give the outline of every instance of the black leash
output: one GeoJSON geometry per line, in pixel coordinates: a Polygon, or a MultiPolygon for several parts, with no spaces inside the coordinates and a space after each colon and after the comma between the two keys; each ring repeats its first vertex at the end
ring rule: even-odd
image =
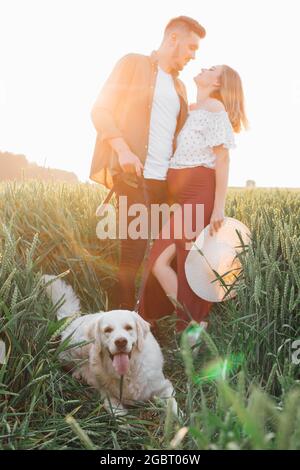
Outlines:
{"type": "Polygon", "coordinates": [[[112,187],[104,200],[97,209],[96,214],[97,216],[101,216],[106,204],[108,204],[111,199],[113,195],[116,191],[117,183],[118,185],[118,180],[115,182],[114,182],[112,187]]]}
{"type": "MultiPolygon", "coordinates": [[[[141,182],[144,198],[147,208],[148,220],[148,224],[147,226],[148,230],[147,239],[147,243],[144,255],[142,261],[141,265],[143,266],[146,259],[147,261],[148,257],[151,247],[152,236],[151,229],[151,204],[149,199],[149,195],[147,191],[146,184],[144,178],[142,178],[141,182]]],[[[144,290],[147,279],[147,273],[143,273],[142,276],[141,282],[138,291],[136,302],[134,307],[134,311],[138,313],[139,306],[144,290]]]]}
{"type": "MultiPolygon", "coordinates": [[[[145,180],[142,176],[139,179],[142,189],[145,202],[147,207],[148,221],[147,227],[148,229],[147,239],[147,243],[144,255],[142,261],[141,265],[143,265],[149,254],[151,246],[151,242],[152,238],[151,233],[151,205],[149,200],[149,196],[147,190],[145,180]]],[[[97,215],[101,215],[101,211],[104,206],[109,203],[114,193],[118,194],[117,193],[117,186],[119,181],[119,177],[114,183],[108,194],[97,210],[97,215]]],[[[147,279],[146,272],[142,277],[140,286],[139,287],[137,297],[134,308],[134,312],[138,312],[139,305],[142,297],[146,282],[147,279]]],[[[120,402],[122,401],[123,391],[124,375],[121,375],[120,382],[120,402]]]]}
{"type": "MultiPolygon", "coordinates": [[[[139,177],[139,185],[142,189],[144,198],[147,208],[148,220],[148,224],[147,226],[148,230],[147,239],[147,243],[144,255],[142,261],[141,265],[143,265],[149,254],[151,246],[152,235],[151,232],[151,206],[146,186],[145,180],[143,177],[139,177]]],[[[120,175],[115,181],[113,185],[108,194],[97,210],[97,215],[101,215],[102,207],[104,210],[104,206],[109,203],[114,193],[118,194],[117,193],[117,187],[120,180],[120,175]]],[[[137,297],[134,308],[134,311],[138,312],[138,308],[142,297],[147,278],[147,275],[142,275],[142,279],[138,291],[137,297]]]]}
{"type": "Polygon", "coordinates": [[[119,400],[121,404],[122,401],[123,391],[124,375],[121,375],[120,380],[120,395],[119,400]]]}

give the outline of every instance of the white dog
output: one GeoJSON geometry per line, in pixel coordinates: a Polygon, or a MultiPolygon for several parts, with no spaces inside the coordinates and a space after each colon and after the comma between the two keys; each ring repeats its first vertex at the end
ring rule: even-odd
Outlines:
{"type": "MultiPolygon", "coordinates": [[[[75,346],[61,353],[60,359],[64,364],[74,368],[73,376],[78,379],[82,379],[90,385],[99,390],[104,400],[105,410],[119,414],[126,414],[125,405],[130,405],[137,401],[145,401],[158,397],[166,399],[170,397],[173,412],[177,415],[177,406],[172,383],[163,376],[163,357],[159,345],[150,331],[150,326],[137,312],[125,310],[111,310],[113,311],[82,315],[72,321],[61,333],[61,342],[71,335],[70,345],[90,341],[90,343],[83,346],[75,346]],[[120,393],[120,381],[123,375],[123,390],[121,403],[119,399],[120,393]]],[[[50,275],[44,275],[43,279],[47,283],[46,292],[55,304],[65,297],[65,303],[57,310],[57,319],[69,317],[80,311],[80,302],[72,288],[62,280],[50,275]]]]}

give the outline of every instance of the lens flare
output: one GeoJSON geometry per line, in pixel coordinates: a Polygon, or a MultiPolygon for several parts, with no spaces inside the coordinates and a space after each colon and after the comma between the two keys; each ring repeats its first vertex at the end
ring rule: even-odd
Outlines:
{"type": "Polygon", "coordinates": [[[195,384],[202,384],[211,382],[219,380],[225,380],[229,374],[233,372],[242,364],[244,360],[244,356],[241,352],[237,354],[232,354],[225,358],[219,358],[212,361],[207,364],[200,373],[193,376],[193,380],[195,384]]]}

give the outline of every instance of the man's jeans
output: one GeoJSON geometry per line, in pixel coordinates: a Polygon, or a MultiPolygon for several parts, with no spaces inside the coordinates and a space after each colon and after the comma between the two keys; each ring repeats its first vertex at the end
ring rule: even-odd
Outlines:
{"type": "MultiPolygon", "coordinates": [[[[143,260],[147,244],[147,239],[133,239],[128,236],[127,239],[121,239],[120,244],[120,264],[118,276],[118,283],[116,287],[113,302],[115,308],[133,310],[135,305],[135,282],[137,273],[143,260]]],[[[140,203],[147,205],[152,204],[160,204],[168,202],[167,187],[167,182],[165,181],[150,179],[144,179],[140,178],[139,188],[134,188],[121,181],[116,182],[116,187],[117,203],[119,208],[119,196],[127,196],[127,207],[129,208],[131,204],[140,203]]],[[[138,216],[127,216],[127,226],[138,216]]]]}

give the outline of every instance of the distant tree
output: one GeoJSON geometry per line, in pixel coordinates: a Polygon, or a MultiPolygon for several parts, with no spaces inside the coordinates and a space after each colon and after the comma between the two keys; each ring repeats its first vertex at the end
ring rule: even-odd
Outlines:
{"type": "Polygon", "coordinates": [[[254,180],[247,180],[246,183],[246,187],[249,188],[255,188],[256,186],[256,184],[254,180]]]}
{"type": "Polygon", "coordinates": [[[62,181],[76,183],[78,179],[75,173],[62,170],[42,167],[34,163],[28,162],[25,156],[11,153],[9,152],[0,152],[0,181],[11,180],[35,179],[48,181],[52,180],[57,181],[62,181]]]}

